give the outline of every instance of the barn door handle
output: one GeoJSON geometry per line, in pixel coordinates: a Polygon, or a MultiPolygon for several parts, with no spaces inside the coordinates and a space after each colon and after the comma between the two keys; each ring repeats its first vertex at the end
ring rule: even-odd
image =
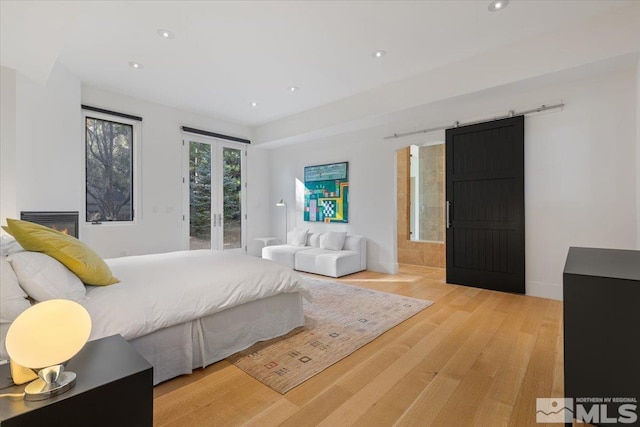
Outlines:
{"type": "Polygon", "coordinates": [[[451,225],[450,220],[450,202],[448,201],[446,201],[446,226],[447,230],[451,225]]]}

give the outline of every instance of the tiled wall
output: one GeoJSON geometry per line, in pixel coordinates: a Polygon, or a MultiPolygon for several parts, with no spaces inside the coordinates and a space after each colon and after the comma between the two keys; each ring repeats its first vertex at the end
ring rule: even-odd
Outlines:
{"type": "Polygon", "coordinates": [[[418,240],[441,242],[445,242],[445,197],[444,144],[438,144],[434,145],[419,147],[419,155],[417,160],[419,161],[419,196],[422,207],[419,220],[420,232],[418,240]]]}
{"type": "Polygon", "coordinates": [[[414,241],[410,241],[409,230],[410,213],[409,215],[410,199],[409,193],[410,185],[410,147],[397,151],[397,206],[398,210],[397,215],[397,233],[398,263],[444,268],[446,263],[445,252],[445,243],[440,243],[414,241]]]}

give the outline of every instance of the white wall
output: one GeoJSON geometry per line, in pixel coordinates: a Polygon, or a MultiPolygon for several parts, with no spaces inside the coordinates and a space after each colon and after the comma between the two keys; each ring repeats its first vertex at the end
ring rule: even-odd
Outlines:
{"type": "Polygon", "coordinates": [[[637,224],[635,142],[635,82],[633,70],[626,70],[599,78],[573,83],[557,89],[568,104],[564,111],[557,114],[541,115],[527,119],[525,126],[525,178],[527,277],[527,292],[534,295],[561,298],[562,271],[569,246],[577,246],[632,249],[636,248],[637,224]]]}
{"type": "Polygon", "coordinates": [[[284,235],[284,212],[274,204],[282,197],[287,204],[290,231],[296,227],[307,228],[314,232],[335,231],[346,231],[351,234],[366,236],[368,243],[367,265],[370,270],[393,273],[397,271],[395,236],[396,213],[395,208],[395,148],[382,140],[384,128],[376,128],[350,134],[345,134],[325,140],[271,150],[270,162],[272,174],[271,181],[271,224],[276,236],[280,237],[284,235]],[[302,184],[304,180],[303,174],[305,166],[338,162],[349,161],[349,223],[332,223],[332,224],[305,222],[302,217],[304,196],[302,184]]]}
{"type": "Polygon", "coordinates": [[[17,78],[16,107],[17,130],[16,135],[16,149],[17,204],[20,211],[40,210],[59,211],[67,210],[75,211],[80,209],[79,195],[82,188],[83,177],[81,132],[79,127],[80,103],[80,80],[60,64],[55,64],[45,85],[41,86],[18,73],[17,78]]]}
{"type": "Polygon", "coordinates": [[[247,222],[247,254],[261,257],[261,250],[264,242],[253,240],[257,237],[269,237],[273,234],[270,221],[271,207],[275,202],[271,199],[271,195],[269,191],[269,151],[261,147],[255,147],[251,146],[248,151],[247,170],[247,213],[248,217],[247,222]]]}
{"type": "MultiPolygon", "coordinates": [[[[6,224],[6,217],[15,218],[17,210],[16,179],[16,146],[15,142],[16,132],[16,107],[15,103],[16,95],[16,74],[14,70],[4,67],[0,67],[0,223],[6,224]]],[[[4,233],[3,229],[0,233],[4,233]]]]}
{"type": "MultiPolygon", "coordinates": [[[[81,227],[82,239],[99,252],[103,257],[111,257],[182,250],[183,233],[182,208],[182,134],[179,126],[184,125],[223,134],[247,138],[251,135],[247,127],[230,123],[92,87],[83,85],[81,98],[83,104],[143,117],[142,126],[141,178],[142,192],[136,196],[141,198],[142,212],[137,213],[138,219],[134,224],[106,224],[96,225],[86,224],[81,227]]],[[[248,180],[250,188],[259,194],[264,192],[260,187],[260,183],[252,169],[260,170],[262,150],[256,154],[252,149],[248,156],[250,166],[248,180]]],[[[260,217],[252,213],[262,209],[259,198],[250,201],[248,232],[255,233],[263,232],[259,225],[254,225],[251,221],[260,217]]]]}
{"type": "MultiPolygon", "coordinates": [[[[566,102],[565,110],[528,117],[525,123],[526,285],[528,294],[560,299],[562,295],[562,271],[569,246],[587,246],[631,249],[637,247],[638,217],[637,213],[636,122],[637,73],[634,66],[621,69],[606,70],[596,75],[583,75],[577,72],[566,72],[554,79],[548,76],[520,85],[512,85],[453,99],[425,109],[424,122],[429,128],[430,112],[434,115],[452,113],[447,122],[472,119],[479,115],[561,99],[566,102]]],[[[343,161],[350,161],[350,224],[317,224],[313,228],[343,230],[367,236],[369,243],[368,268],[378,271],[393,271],[396,261],[396,205],[395,150],[411,144],[443,139],[441,133],[383,142],[382,137],[392,132],[382,126],[296,146],[285,146],[271,151],[272,184],[272,199],[293,198],[296,190],[295,180],[302,180],[303,167],[307,165],[343,161]]],[[[295,225],[303,226],[301,206],[298,202],[295,212],[290,208],[289,217],[296,218],[295,225]]],[[[278,228],[277,212],[272,208],[272,227],[278,228]]]]}
{"type": "Polygon", "coordinates": [[[6,68],[2,68],[2,135],[1,139],[2,169],[2,223],[8,217],[19,218],[19,212],[26,210],[78,210],[80,206],[78,195],[81,188],[81,160],[80,130],[78,124],[80,109],[80,81],[62,66],[56,64],[44,86],[36,83],[21,74],[6,68]]]}

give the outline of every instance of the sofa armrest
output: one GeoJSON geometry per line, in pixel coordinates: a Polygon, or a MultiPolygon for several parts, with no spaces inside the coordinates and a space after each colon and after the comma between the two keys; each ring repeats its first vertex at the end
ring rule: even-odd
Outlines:
{"type": "Polygon", "coordinates": [[[367,259],[367,241],[365,237],[356,235],[347,235],[343,248],[344,250],[348,250],[358,252],[360,256],[360,266],[363,270],[366,269],[367,259]]]}

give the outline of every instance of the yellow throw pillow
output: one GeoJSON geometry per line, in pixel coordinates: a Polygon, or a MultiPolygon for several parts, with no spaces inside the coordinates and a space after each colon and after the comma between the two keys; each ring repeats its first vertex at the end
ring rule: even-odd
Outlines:
{"type": "Polygon", "coordinates": [[[74,237],[35,223],[13,219],[7,219],[7,226],[1,227],[14,237],[25,250],[44,253],[54,258],[64,265],[75,274],[87,285],[108,285],[120,282],[113,276],[109,267],[99,255],[85,244],[74,237]]]}

